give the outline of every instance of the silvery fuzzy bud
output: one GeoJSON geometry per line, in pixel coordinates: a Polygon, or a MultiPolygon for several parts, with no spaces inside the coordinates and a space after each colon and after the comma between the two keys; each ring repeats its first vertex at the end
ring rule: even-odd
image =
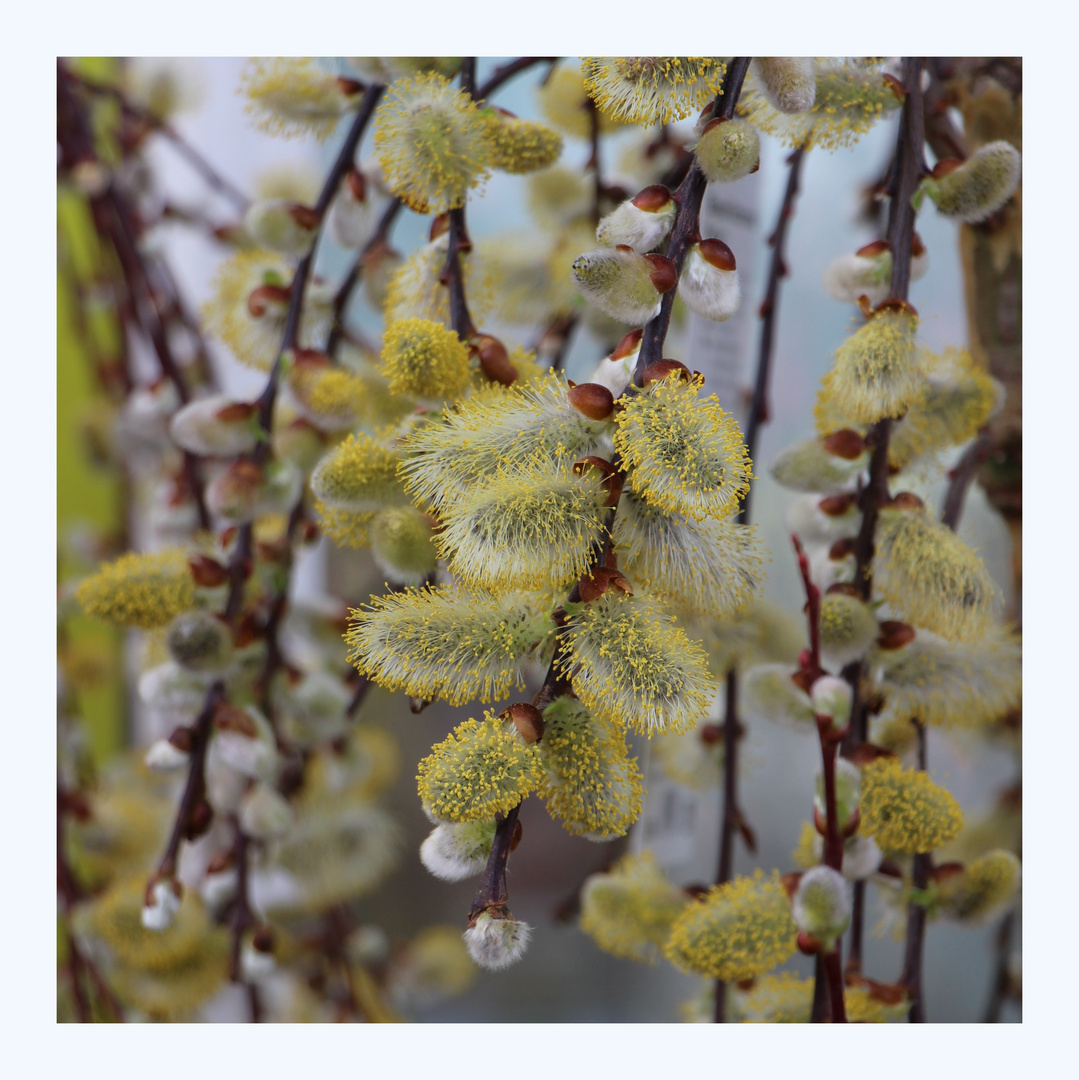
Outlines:
{"type": "Polygon", "coordinates": [[[389,956],[390,942],[384,930],[374,925],[360,926],[350,934],[345,944],[345,952],[351,961],[362,964],[376,964],[382,962],[389,956]]]}
{"type": "Polygon", "coordinates": [[[845,841],[842,868],[843,877],[850,881],[864,880],[876,873],[882,861],[882,854],[876,842],[872,837],[856,834],[845,841]]]}
{"type": "Polygon", "coordinates": [[[705,239],[691,247],[687,255],[679,283],[679,294],[692,312],[713,321],[725,321],[737,311],[741,297],[741,293],[735,258],[730,248],[718,239],[705,239]]]}
{"type": "Polygon", "coordinates": [[[245,228],[260,246],[298,258],[307,254],[313,243],[319,222],[318,216],[311,210],[285,199],[265,199],[254,201],[247,210],[244,219],[245,228]]]}
{"type": "Polygon", "coordinates": [[[219,869],[209,868],[199,887],[200,896],[207,907],[216,912],[222,911],[235,898],[238,886],[238,871],[235,866],[225,865],[219,869]]]}
{"type": "Polygon", "coordinates": [[[780,112],[788,114],[798,114],[805,113],[812,109],[816,98],[816,82],[812,58],[807,57],[754,57],[753,68],[760,87],[768,101],[780,112]]]}
{"type": "Polygon", "coordinates": [[[181,404],[173,383],[163,380],[152,386],[138,387],[129,394],[115,425],[115,436],[122,453],[137,457],[144,455],[153,455],[159,453],[169,445],[168,433],[170,418],[181,404]]]}
{"type": "Polygon", "coordinates": [[[614,211],[600,221],[596,231],[597,240],[609,248],[625,244],[641,255],[653,250],[664,240],[673,225],[678,208],[667,188],[657,184],[644,189],[632,199],[624,202],[614,211]]]}
{"type": "Polygon", "coordinates": [[[608,388],[614,398],[618,398],[625,390],[631,382],[640,350],[643,330],[637,329],[624,336],[612,353],[601,361],[588,381],[608,388]]]}
{"type": "Polygon", "coordinates": [[[514,919],[505,908],[491,908],[483,911],[470,924],[463,936],[468,952],[476,964],[489,970],[501,970],[515,963],[525,953],[532,928],[526,923],[514,919]]]}
{"type": "Polygon", "coordinates": [[[660,311],[661,295],[678,283],[672,262],[661,255],[640,255],[627,245],[584,253],[576,258],[572,266],[572,277],[579,292],[605,314],[622,323],[642,326],[660,311]]]}
{"type": "Polygon", "coordinates": [[[233,646],[231,631],[220,619],[208,612],[195,611],[184,613],[176,617],[170,625],[166,637],[166,645],[172,659],[186,670],[201,674],[220,672],[228,666],[232,658],[233,646]]]}
{"type": "Polygon", "coordinates": [[[813,724],[815,716],[811,700],[808,694],[791,679],[795,671],[790,665],[778,664],[758,664],[746,671],[744,687],[744,703],[747,713],[782,724],[799,723],[813,724]]]}
{"type": "Polygon", "coordinates": [[[209,510],[229,524],[243,524],[265,514],[289,512],[297,499],[303,484],[303,475],[296,466],[286,461],[269,461],[263,467],[242,459],[217,475],[207,486],[206,503],[209,510]]]}
{"type": "Polygon", "coordinates": [[[156,880],[148,887],[141,915],[142,926],[146,929],[156,931],[164,931],[171,925],[181,906],[182,887],[175,878],[167,877],[156,880]]]}
{"type": "Polygon", "coordinates": [[[851,884],[839,873],[831,868],[823,865],[812,868],[802,875],[792,901],[792,917],[799,930],[819,940],[824,946],[826,951],[831,951],[838,937],[844,932],[850,921],[852,906],[851,884]]]}
{"type": "Polygon", "coordinates": [[[420,848],[420,858],[425,868],[434,876],[447,881],[459,881],[481,874],[485,868],[493,842],[495,827],[494,822],[478,821],[465,823],[444,822],[438,825],[424,841],[420,848]]]}
{"type": "Polygon", "coordinates": [[[206,693],[205,681],[199,679],[172,660],[149,669],[140,676],[138,684],[139,697],[148,707],[175,713],[190,714],[192,718],[197,714],[205,699],[206,693]]]}
{"type": "Polygon", "coordinates": [[[327,220],[327,229],[334,242],[345,249],[359,249],[370,238],[372,219],[372,200],[369,196],[368,186],[362,173],[354,169],[349,171],[330,207],[327,220]]]}
{"type": "Polygon", "coordinates": [[[170,425],[170,436],[179,447],[201,456],[233,457],[253,451],[258,441],[257,407],[254,403],[240,402],[228,395],[214,395],[187,403],[172,418],[170,425]]]}
{"type": "Polygon", "coordinates": [[[240,825],[245,833],[257,839],[267,840],[284,834],[292,823],[293,810],[281,794],[267,784],[258,783],[241,798],[239,811],[240,825]]]}
{"type": "Polygon", "coordinates": [[[255,707],[220,706],[214,716],[214,735],[210,750],[211,756],[243,776],[268,782],[275,778],[279,759],[272,730],[266,717],[255,707]]]}
{"type": "MultiPolygon", "coordinates": [[[[839,256],[826,267],[822,278],[825,291],[833,298],[842,302],[857,303],[861,296],[865,295],[873,306],[879,304],[891,295],[892,252],[888,241],[876,241],[864,246],[854,253],[839,256]]],[[[923,278],[928,268],[928,254],[919,237],[915,233],[909,277],[912,282],[923,278]]]]}
{"type": "Polygon", "coordinates": [[[259,927],[252,934],[246,935],[241,948],[240,961],[240,972],[242,980],[247,983],[259,983],[275,973],[277,966],[273,948],[274,944],[272,931],[267,927],[259,927]]]}
{"type": "Polygon", "coordinates": [[[705,126],[695,149],[697,163],[709,183],[722,182],[728,183],[736,181],[759,169],[760,143],[758,130],[745,120],[734,118],[714,118],[705,126]]]}
{"type": "Polygon", "coordinates": [[[190,753],[175,745],[171,740],[161,739],[153,743],[148,750],[144,759],[145,764],[148,769],[155,772],[164,772],[177,771],[187,767],[190,761],[190,753]]]}
{"type": "Polygon", "coordinates": [[[830,718],[832,722],[831,726],[833,730],[840,730],[848,726],[852,705],[852,693],[850,685],[843,678],[828,675],[818,678],[812,685],[810,695],[816,715],[830,718]]]}

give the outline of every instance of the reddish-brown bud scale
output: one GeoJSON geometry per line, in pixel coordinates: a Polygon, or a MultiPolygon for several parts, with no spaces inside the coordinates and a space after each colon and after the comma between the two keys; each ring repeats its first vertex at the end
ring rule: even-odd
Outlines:
{"type": "Polygon", "coordinates": [[[355,169],[351,169],[346,175],[346,183],[353,198],[360,203],[366,201],[366,181],[364,175],[359,171],[355,169]]]}
{"type": "Polygon", "coordinates": [[[641,377],[641,386],[645,387],[653,381],[661,381],[672,374],[677,373],[682,381],[689,382],[693,376],[685,364],[669,359],[661,359],[646,366],[641,377]]]}
{"type": "Polygon", "coordinates": [[[861,599],[861,593],[853,584],[837,582],[829,586],[825,592],[826,595],[835,594],[844,595],[859,599],[861,599]]]}
{"type": "Polygon", "coordinates": [[[249,294],[247,301],[247,311],[255,318],[262,317],[270,305],[284,306],[288,304],[290,296],[290,288],[266,284],[258,287],[249,294]]]}
{"type": "Polygon", "coordinates": [[[251,738],[257,737],[257,728],[245,709],[229,704],[220,704],[214,712],[214,726],[220,731],[230,731],[251,738]]]}
{"type": "Polygon", "coordinates": [[[523,828],[519,818],[515,823],[509,846],[509,851],[513,853],[519,845],[523,837],[523,828]]]}
{"type": "Polygon", "coordinates": [[[841,831],[841,838],[845,840],[853,836],[857,833],[861,820],[860,809],[855,807],[848,821],[841,831]]]}
{"type": "Polygon", "coordinates": [[[198,586],[204,588],[213,588],[225,584],[229,579],[227,568],[209,556],[197,555],[188,558],[188,565],[193,579],[198,586]]]}
{"type": "MultiPolygon", "coordinates": [[[[727,117],[717,117],[708,121],[703,128],[702,135],[706,134],[721,124],[727,122],[727,117]]],[[[701,119],[710,111],[711,105],[701,113],[701,119]]]]}
{"type": "Polygon", "coordinates": [[[616,505],[621,494],[622,488],[622,478],[609,461],[596,456],[589,456],[576,462],[573,467],[573,472],[581,477],[587,469],[592,468],[598,469],[603,475],[603,484],[609,494],[605,505],[609,507],[616,505]]]}
{"type": "Polygon", "coordinates": [[[254,931],[251,943],[255,951],[266,954],[272,953],[274,948],[275,938],[273,928],[264,924],[260,926],[254,931]]]}
{"type": "Polygon", "coordinates": [[[907,511],[924,509],[925,503],[921,498],[910,492],[900,492],[891,500],[881,505],[894,509],[907,511]]]}
{"type": "Polygon", "coordinates": [[[878,240],[863,246],[856,251],[857,256],[868,258],[873,258],[882,255],[891,251],[891,244],[885,240],[878,240]]]}
{"type": "Polygon", "coordinates": [[[873,308],[868,296],[863,294],[858,297],[856,302],[862,316],[867,320],[871,319],[873,312],[873,308]]]}
{"type": "Polygon", "coordinates": [[[802,876],[804,872],[798,871],[780,875],[780,882],[788,898],[792,899],[796,892],[802,876]]]}
{"type": "Polygon", "coordinates": [[[962,166],[963,160],[956,158],[944,158],[937,161],[931,172],[931,176],[935,179],[940,179],[955,171],[962,166]]]}
{"type": "Polygon", "coordinates": [[[445,212],[434,217],[431,224],[429,232],[429,241],[433,242],[449,231],[450,221],[449,213],[445,212]]]}
{"type": "Polygon", "coordinates": [[[568,394],[569,400],[576,410],[591,419],[599,421],[609,419],[613,413],[614,403],[614,397],[611,391],[603,385],[592,383],[584,383],[572,386],[568,394]]]}
{"type": "Polygon", "coordinates": [[[537,742],[542,738],[545,726],[541,711],[530,704],[519,702],[511,705],[501,714],[502,718],[511,721],[524,742],[531,745],[537,742]]]}
{"type": "Polygon", "coordinates": [[[336,78],[336,83],[343,93],[348,96],[355,96],[366,91],[366,85],[360,81],[341,76],[336,78]]]}
{"type": "Polygon", "coordinates": [[[225,423],[240,422],[247,420],[258,412],[258,407],[255,403],[243,402],[235,402],[219,410],[214,414],[215,418],[225,423]]]}
{"type": "Polygon", "coordinates": [[[678,272],[673,261],[665,256],[657,254],[647,254],[642,257],[651,265],[650,279],[659,294],[666,293],[676,286],[678,281],[678,272]]]}
{"type": "Polygon", "coordinates": [[[295,366],[309,369],[334,366],[334,361],[325,353],[315,349],[294,347],[292,351],[295,366]]]}
{"type": "Polygon", "coordinates": [[[813,816],[813,820],[815,828],[819,835],[826,837],[828,833],[828,829],[826,816],[814,805],[813,816]]]}
{"type": "Polygon", "coordinates": [[[672,198],[670,190],[661,184],[647,186],[632,199],[632,204],[639,209],[650,212],[656,212],[669,204],[672,198]]]}
{"type": "Polygon", "coordinates": [[[579,590],[582,601],[589,603],[599,598],[605,594],[610,583],[611,573],[606,567],[596,567],[591,574],[581,578],[579,584],[579,590]]]}
{"type": "Polygon", "coordinates": [[[186,823],[184,833],[185,838],[191,841],[197,840],[208,832],[213,822],[214,812],[209,802],[203,798],[196,802],[192,808],[186,823]]]}
{"type": "Polygon", "coordinates": [[[698,246],[701,255],[710,265],[725,271],[733,271],[737,268],[734,254],[728,245],[719,239],[709,238],[701,241],[698,246]]]}
{"type": "Polygon", "coordinates": [[[912,254],[914,257],[918,257],[924,254],[927,250],[918,233],[915,231],[912,237],[912,254]]]}
{"type": "Polygon", "coordinates": [[[865,451],[865,442],[863,436],[851,429],[843,429],[829,435],[822,440],[823,449],[828,453],[846,460],[854,460],[863,455],[865,451]]]}
{"type": "Polygon", "coordinates": [[[913,627],[900,621],[886,620],[880,623],[880,633],[877,640],[878,648],[889,651],[901,648],[908,644],[916,638],[916,632],[913,627]]]}
{"type": "Polygon", "coordinates": [[[873,310],[874,314],[891,311],[900,312],[904,312],[912,316],[917,317],[917,310],[906,300],[899,298],[891,297],[879,303],[873,310]]]}
{"type": "Polygon", "coordinates": [[[833,561],[838,561],[851,556],[855,553],[856,547],[856,540],[853,538],[843,538],[834,542],[829,549],[829,559],[833,561]]]}
{"type": "Polygon", "coordinates": [[[852,764],[861,769],[879,759],[896,757],[893,752],[870,743],[865,743],[851,751],[849,758],[852,764]]]}
{"type": "Polygon", "coordinates": [[[312,231],[316,229],[320,222],[320,217],[314,209],[300,204],[291,204],[288,209],[289,215],[295,223],[305,230],[312,231]]]}
{"type": "Polygon", "coordinates": [[[702,743],[707,746],[713,746],[723,741],[723,730],[718,724],[710,723],[702,726],[699,730],[699,735],[702,743]]]}
{"type": "Polygon", "coordinates": [[[509,361],[506,347],[497,339],[488,335],[479,335],[472,343],[484,374],[488,379],[506,386],[512,385],[518,377],[518,371],[509,361]]]}
{"type": "Polygon", "coordinates": [[[963,862],[951,861],[939,865],[931,870],[929,876],[931,881],[940,882],[962,874],[965,868],[963,862]]]}
{"type": "Polygon", "coordinates": [[[841,516],[847,513],[857,502],[856,496],[852,494],[841,494],[823,497],[818,504],[818,508],[827,516],[841,516]]]}
{"type": "Polygon", "coordinates": [[[820,940],[804,931],[800,931],[797,936],[796,942],[798,950],[805,955],[815,955],[823,952],[823,944],[820,940]]]}
{"type": "Polygon", "coordinates": [[[902,82],[893,75],[889,73],[883,73],[883,79],[892,91],[897,100],[901,103],[905,101],[908,91],[902,82]]]}
{"type": "Polygon", "coordinates": [[[184,726],[179,726],[172,731],[167,740],[170,744],[183,753],[189,754],[192,750],[194,745],[194,732],[190,727],[184,726]]]}
{"type": "Polygon", "coordinates": [[[622,338],[609,357],[613,360],[617,360],[626,358],[639,350],[643,336],[643,328],[639,328],[631,331],[622,338]]]}

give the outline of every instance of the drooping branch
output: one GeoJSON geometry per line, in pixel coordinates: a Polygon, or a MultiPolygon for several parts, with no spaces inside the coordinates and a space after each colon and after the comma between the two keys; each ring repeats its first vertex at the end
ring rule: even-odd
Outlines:
{"type": "MultiPolygon", "coordinates": [[[[699,217],[707,182],[698,165],[694,164],[675,193],[678,211],[664,254],[674,265],[676,273],[680,276],[689,248],[700,239],[699,217]]],[[[663,295],[659,314],[646,324],[633,381],[639,386],[645,367],[661,359],[664,345],[672,314],[676,289],[671,289],[663,295]]],[[[729,63],[722,91],[713,104],[712,118],[730,119],[733,115],[750,61],[750,57],[736,57],[729,63]]]]}

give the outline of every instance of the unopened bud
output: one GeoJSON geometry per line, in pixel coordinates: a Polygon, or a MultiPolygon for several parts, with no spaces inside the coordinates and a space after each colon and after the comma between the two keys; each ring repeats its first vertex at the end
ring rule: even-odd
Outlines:
{"type": "Polygon", "coordinates": [[[258,244],[266,248],[294,257],[301,257],[307,254],[313,242],[319,218],[306,208],[293,203],[286,199],[268,199],[252,202],[244,217],[245,227],[258,244]]]}
{"type": "Polygon", "coordinates": [[[840,458],[851,461],[859,459],[866,453],[865,439],[855,431],[848,429],[843,429],[829,435],[822,440],[823,447],[827,453],[840,458]]]}
{"type": "Polygon", "coordinates": [[[801,933],[807,934],[821,942],[824,949],[830,952],[834,947],[837,938],[844,932],[850,921],[852,905],[851,885],[838,872],[827,866],[817,866],[807,871],[802,875],[792,901],[792,916],[801,933]]]}
{"type": "Polygon", "coordinates": [[[230,580],[227,568],[213,558],[203,555],[197,555],[189,558],[188,562],[189,568],[196,585],[202,588],[215,588],[225,584],[230,580]]]}
{"type": "Polygon", "coordinates": [[[249,294],[246,305],[249,314],[255,318],[260,318],[270,312],[274,315],[283,315],[289,303],[291,292],[290,288],[269,284],[265,284],[258,287],[249,294]]]}
{"type": "Polygon", "coordinates": [[[198,611],[181,614],[174,619],[168,630],[166,642],[170,657],[187,670],[201,673],[221,671],[229,665],[233,654],[231,634],[228,628],[221,620],[207,612],[198,611]]]}
{"type": "Polygon", "coordinates": [[[659,312],[661,288],[654,283],[653,274],[669,288],[674,286],[677,276],[673,271],[673,264],[665,268],[662,263],[658,267],[628,246],[622,245],[614,248],[605,248],[580,255],[572,264],[572,276],[578,291],[603,312],[615,320],[632,325],[642,326],[659,312]]]}
{"type": "Polygon", "coordinates": [[[258,782],[243,798],[240,805],[240,825],[244,832],[257,839],[270,839],[283,834],[291,824],[293,816],[292,809],[284,798],[268,784],[258,782]]]}
{"type": "Polygon", "coordinates": [[[1020,176],[1020,153],[1009,143],[999,139],[978,149],[966,162],[956,165],[948,159],[938,163],[933,176],[924,182],[923,189],[933,201],[942,215],[967,224],[982,222],[1004,206],[1018,187],[1020,176]]]}
{"type": "Polygon", "coordinates": [[[677,211],[677,207],[668,189],[662,185],[653,185],[646,188],[631,200],[625,201],[614,211],[602,219],[597,227],[596,236],[600,243],[610,247],[624,245],[641,254],[651,251],[663,241],[672,227],[677,211]]]}
{"type": "Polygon", "coordinates": [[[876,640],[877,648],[886,651],[892,651],[902,648],[915,639],[916,631],[912,626],[896,620],[884,620],[879,625],[879,635],[876,640]]]}
{"type": "Polygon", "coordinates": [[[640,385],[646,388],[650,383],[664,380],[673,375],[677,375],[680,381],[687,382],[692,381],[692,374],[686,365],[672,359],[662,359],[647,365],[642,373],[640,385]]]}
{"type": "Polygon", "coordinates": [[[182,887],[177,879],[170,877],[153,879],[147,888],[141,915],[142,926],[146,929],[160,932],[169,928],[180,908],[182,897],[182,887]]]}
{"type": "MultiPolygon", "coordinates": [[[[146,754],[144,759],[146,767],[152,771],[159,772],[176,771],[187,767],[190,761],[190,744],[187,749],[183,749],[176,745],[171,738],[167,740],[158,740],[151,745],[146,754]]],[[[177,731],[186,732],[190,737],[190,728],[178,728],[177,731]]]]}
{"type": "Polygon", "coordinates": [[[741,298],[740,284],[733,252],[723,241],[716,239],[705,239],[689,248],[679,285],[679,294],[690,309],[697,314],[712,321],[725,321],[737,311],[741,298]]]}
{"type": "Polygon", "coordinates": [[[543,735],[545,726],[542,714],[538,709],[528,703],[515,703],[507,708],[501,715],[503,719],[512,722],[518,734],[525,743],[530,745],[539,741],[543,735]]]}
{"type": "Polygon", "coordinates": [[[464,935],[464,940],[469,953],[477,965],[489,970],[501,970],[519,960],[526,950],[531,933],[531,927],[525,923],[514,919],[509,911],[502,906],[484,910],[472,919],[464,935]]]}
{"type": "Polygon", "coordinates": [[[811,111],[816,99],[816,80],[812,59],[808,57],[754,57],[753,70],[760,88],[767,99],[778,111],[788,114],[801,114],[811,111]]]}
{"type": "Polygon", "coordinates": [[[181,448],[201,456],[231,457],[250,452],[256,446],[258,439],[257,425],[252,422],[257,415],[257,408],[253,403],[239,402],[227,395],[216,395],[186,404],[170,420],[170,433],[173,440],[181,448]]]}
{"type": "Polygon", "coordinates": [[[813,683],[810,694],[814,710],[818,717],[828,717],[831,721],[831,727],[833,731],[846,728],[849,722],[852,705],[852,693],[850,685],[843,678],[827,675],[819,678],[813,683]]]}
{"type": "Polygon", "coordinates": [[[706,124],[696,147],[695,152],[697,163],[709,183],[721,182],[730,183],[756,171],[759,166],[760,150],[759,134],[752,125],[741,119],[715,118],[706,124]]]}
{"type": "Polygon", "coordinates": [[[516,380],[519,374],[516,368],[509,362],[507,350],[500,340],[489,335],[481,335],[473,341],[472,345],[476,352],[483,373],[491,381],[507,386],[512,385],[516,380]]]}
{"type": "Polygon", "coordinates": [[[613,413],[614,405],[614,397],[612,391],[606,386],[596,383],[583,383],[573,386],[568,393],[569,402],[580,412],[591,419],[599,421],[609,419],[613,413]]]}
{"type": "Polygon", "coordinates": [[[213,822],[214,816],[213,808],[206,799],[200,799],[195,802],[191,809],[186,821],[183,836],[190,841],[197,840],[208,832],[213,822]]]}

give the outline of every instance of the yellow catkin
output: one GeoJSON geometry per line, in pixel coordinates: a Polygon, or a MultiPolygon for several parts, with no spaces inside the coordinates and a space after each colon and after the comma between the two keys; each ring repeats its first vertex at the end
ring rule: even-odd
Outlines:
{"type": "Polygon", "coordinates": [[[823,60],[814,63],[816,90],[814,106],[807,112],[796,114],[782,113],[773,106],[751,69],[738,104],[738,112],[757,127],[791,147],[803,146],[807,149],[817,146],[830,151],[851,146],[881,118],[901,104],[877,65],[861,62],[823,60]]]}
{"type": "Polygon", "coordinates": [[[562,149],[562,138],[558,133],[543,125],[532,121],[523,120],[497,109],[491,108],[482,110],[485,136],[487,140],[492,168],[513,174],[522,174],[534,172],[552,165],[560,156],[562,149]]]}
{"type": "Polygon", "coordinates": [[[544,711],[545,728],[543,738],[538,744],[546,775],[539,791],[551,816],[559,820],[570,833],[596,839],[625,835],[642,810],[642,778],[635,759],[629,757],[624,731],[620,726],[594,716],[579,700],[560,697],[544,711]]]}
{"type": "Polygon", "coordinates": [[[923,631],[911,642],[901,649],[877,652],[873,665],[881,671],[880,688],[886,698],[889,714],[943,727],[980,727],[997,721],[1020,704],[1022,693],[1022,653],[1020,639],[1008,628],[994,624],[976,645],[949,642],[923,631]]]}
{"type": "Polygon", "coordinates": [[[707,667],[704,650],[687,636],[675,620],[647,598],[630,596],[612,588],[602,597],[570,614],[566,627],[565,648],[559,659],[559,668],[571,678],[577,696],[599,716],[649,735],[657,731],[682,732],[692,729],[706,714],[715,692],[707,667]]]}
{"type": "Polygon", "coordinates": [[[444,741],[435,745],[430,755],[421,760],[417,777],[420,797],[430,812],[441,820],[461,822],[491,819],[496,813],[506,813],[537,788],[543,779],[543,769],[535,746],[526,744],[514,731],[510,731],[488,711],[483,722],[471,719],[458,726],[444,741]]]}
{"type": "Polygon", "coordinates": [[[918,318],[906,311],[885,310],[875,314],[840,346],[835,355],[835,363],[822,382],[822,396],[833,398],[835,408],[857,424],[873,424],[884,418],[901,416],[925,396],[924,354],[915,349],[914,338],[918,318]]]}
{"type": "MultiPolygon", "coordinates": [[[[562,62],[555,65],[550,74],[536,92],[541,112],[547,121],[563,133],[577,138],[588,139],[591,133],[591,123],[589,99],[579,67],[571,62],[562,62]]],[[[597,117],[601,134],[605,134],[624,126],[605,113],[600,113],[597,117]]]]}
{"type": "Polygon", "coordinates": [[[972,644],[982,640],[993,624],[998,592],[981,558],[946,526],[932,518],[924,508],[905,509],[885,506],[879,514],[873,575],[878,592],[900,617],[918,627],[923,627],[951,641],[961,641],[972,644]]]}
{"type": "Polygon", "coordinates": [[[486,174],[489,152],[482,115],[468,94],[454,87],[448,79],[435,72],[395,81],[378,107],[374,140],[376,156],[383,169],[387,186],[412,209],[422,213],[441,213],[463,205],[468,191],[486,174]]]}
{"type": "Polygon", "coordinates": [[[957,802],[949,792],[932,781],[926,772],[905,768],[897,758],[882,758],[868,765],[862,772],[862,786],[860,803],[861,821],[860,833],[874,838],[882,850],[911,853],[930,852],[953,839],[962,827],[963,818],[957,802]]]}
{"type": "Polygon", "coordinates": [[[776,871],[766,877],[761,869],[751,877],[740,877],[711,889],[696,902],[689,905],[674,923],[664,950],[666,956],[680,970],[729,981],[750,978],[769,970],[790,957],[796,949],[797,929],[792,918],[789,899],[776,871]]]}
{"type": "Polygon", "coordinates": [[[269,134],[288,138],[307,133],[313,134],[320,140],[326,140],[335,129],[339,118],[348,106],[348,99],[337,79],[331,72],[319,69],[310,58],[253,58],[241,74],[241,91],[248,99],[247,112],[258,127],[269,134]]]}
{"type": "Polygon", "coordinates": [[[1020,861],[1013,852],[996,849],[967,864],[962,874],[944,879],[940,887],[940,903],[944,913],[958,920],[968,922],[982,922],[1010,903],[1018,891],[1020,875],[1020,861]]]}
{"type": "Polygon", "coordinates": [[[721,408],[715,395],[701,401],[697,394],[701,381],[683,382],[675,376],[650,384],[644,392],[631,396],[616,417],[618,428],[614,444],[625,466],[632,487],[643,499],[671,513],[682,513],[697,520],[707,517],[726,518],[736,512],[750,482],[752,466],[737,423],[721,408]]]}
{"type": "Polygon", "coordinates": [[[351,626],[345,638],[351,649],[349,659],[362,674],[393,691],[403,691],[417,697],[446,700],[456,705],[478,698],[484,702],[503,697],[511,687],[523,688],[522,668],[554,630],[548,615],[518,594],[498,596],[481,591],[454,591],[445,585],[372,598],[369,607],[350,611],[351,626]]]}
{"type": "Polygon", "coordinates": [[[601,949],[615,956],[653,965],[659,958],[673,922],[690,901],[686,893],[668,880],[651,852],[646,850],[639,854],[623,856],[608,872],[591,875],[582,886],[580,928],[591,937],[601,949]]]}
{"type": "Polygon", "coordinates": [[[532,589],[559,588],[586,573],[593,549],[605,538],[606,493],[598,470],[586,470],[582,476],[539,455],[525,466],[502,469],[484,485],[439,509],[445,527],[435,540],[456,577],[469,585],[495,589],[516,588],[532,589]]]}
{"type": "Polygon", "coordinates": [[[468,384],[470,372],[468,348],[453,331],[429,320],[410,318],[391,323],[385,333],[381,357],[381,369],[389,380],[390,391],[424,399],[454,398],[460,395],[468,384]]]}
{"type": "Polygon", "coordinates": [[[127,553],[115,561],[104,565],[95,573],[82,581],[76,592],[77,600],[88,614],[122,627],[148,629],[165,626],[177,615],[195,606],[196,596],[195,586],[183,551],[171,549],[155,553],[127,553]]]}
{"type": "Polygon", "coordinates": [[[582,57],[582,66],[586,90],[601,112],[617,120],[640,125],[664,124],[690,116],[714,99],[723,87],[726,65],[720,57],[582,57]]]}
{"type": "Polygon", "coordinates": [[[442,414],[441,418],[415,427],[402,445],[406,455],[400,470],[408,490],[420,502],[436,508],[468,494],[498,471],[525,465],[536,458],[567,465],[594,452],[609,423],[590,420],[571,406],[566,385],[553,375],[528,383],[519,378],[509,389],[476,393],[442,414]]]}
{"type": "Polygon", "coordinates": [[[311,490],[324,502],[335,507],[356,512],[370,512],[386,506],[398,505],[407,501],[397,477],[400,453],[386,444],[386,440],[358,432],[351,435],[322,458],[311,479],[311,490]]]}
{"type": "Polygon", "coordinates": [[[369,546],[370,540],[369,530],[376,513],[372,511],[354,511],[336,507],[316,497],[313,508],[320,527],[323,533],[338,546],[361,549],[369,546]]]}

